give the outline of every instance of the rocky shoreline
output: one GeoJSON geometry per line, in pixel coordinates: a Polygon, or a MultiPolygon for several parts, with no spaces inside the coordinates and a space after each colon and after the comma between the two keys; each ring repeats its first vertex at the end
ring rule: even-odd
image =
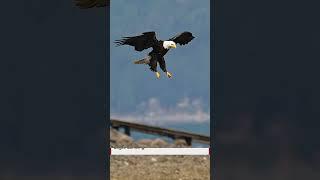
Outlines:
{"type": "Polygon", "coordinates": [[[110,128],[110,147],[113,148],[161,148],[172,148],[187,147],[191,147],[189,146],[188,146],[185,140],[181,139],[175,140],[174,143],[170,143],[160,138],[150,139],[145,139],[135,140],[131,137],[127,135],[112,128],[110,128]]]}

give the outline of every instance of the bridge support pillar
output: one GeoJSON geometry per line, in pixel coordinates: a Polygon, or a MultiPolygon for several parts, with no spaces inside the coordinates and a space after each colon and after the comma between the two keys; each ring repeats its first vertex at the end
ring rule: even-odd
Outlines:
{"type": "Polygon", "coordinates": [[[190,138],[186,137],[185,140],[188,146],[191,146],[192,144],[192,138],[190,138]]]}
{"type": "Polygon", "coordinates": [[[184,141],[186,145],[191,146],[192,144],[192,138],[190,137],[182,137],[180,136],[176,137],[172,136],[174,137],[170,137],[175,140],[179,140],[179,139],[184,141]]]}
{"type": "Polygon", "coordinates": [[[126,135],[130,136],[131,135],[130,131],[130,127],[126,126],[125,125],[124,130],[126,135]]]}
{"type": "Polygon", "coordinates": [[[119,131],[119,126],[112,126],[112,128],[113,128],[118,131],[119,131]]]}

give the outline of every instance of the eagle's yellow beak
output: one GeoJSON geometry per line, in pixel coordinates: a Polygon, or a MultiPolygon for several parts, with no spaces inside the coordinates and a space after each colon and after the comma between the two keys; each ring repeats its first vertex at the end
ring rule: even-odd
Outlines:
{"type": "Polygon", "coordinates": [[[170,48],[176,48],[176,44],[172,44],[171,46],[170,44],[170,48]]]}

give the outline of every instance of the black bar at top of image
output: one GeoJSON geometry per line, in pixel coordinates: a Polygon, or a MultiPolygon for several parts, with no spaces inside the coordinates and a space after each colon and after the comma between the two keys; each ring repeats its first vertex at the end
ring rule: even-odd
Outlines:
{"type": "Polygon", "coordinates": [[[67,180],[106,179],[106,162],[108,143],[105,117],[109,117],[105,103],[109,101],[106,97],[106,90],[110,89],[106,83],[106,62],[109,62],[108,48],[109,35],[107,27],[109,18],[106,14],[106,8],[81,9],[75,6],[74,1],[57,0],[53,1],[29,0],[31,1],[8,1],[2,2],[0,13],[0,44],[1,48],[0,59],[0,153],[0,179],[8,179],[12,180],[21,179],[62,179],[67,180]]]}
{"type": "Polygon", "coordinates": [[[215,55],[216,67],[215,105],[216,121],[214,141],[215,180],[236,180],[240,179],[253,180],[296,180],[305,179],[312,180],[320,179],[319,166],[320,148],[319,133],[320,123],[319,118],[320,86],[319,81],[320,73],[319,69],[320,65],[320,26],[318,22],[320,17],[319,2],[315,1],[279,1],[227,0],[221,1],[215,0],[215,55]]]}

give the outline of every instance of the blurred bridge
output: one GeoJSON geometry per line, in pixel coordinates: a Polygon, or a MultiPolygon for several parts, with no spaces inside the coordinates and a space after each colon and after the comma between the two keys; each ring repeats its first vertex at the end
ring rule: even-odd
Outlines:
{"type": "Polygon", "coordinates": [[[147,125],[143,125],[143,124],[129,122],[113,119],[111,119],[111,125],[114,129],[119,130],[119,128],[123,128],[126,135],[130,136],[131,132],[132,131],[130,130],[144,133],[149,134],[164,136],[168,137],[174,140],[180,139],[184,139],[190,147],[193,141],[198,142],[204,144],[210,144],[210,137],[204,135],[192,133],[176,130],[147,125]]]}

